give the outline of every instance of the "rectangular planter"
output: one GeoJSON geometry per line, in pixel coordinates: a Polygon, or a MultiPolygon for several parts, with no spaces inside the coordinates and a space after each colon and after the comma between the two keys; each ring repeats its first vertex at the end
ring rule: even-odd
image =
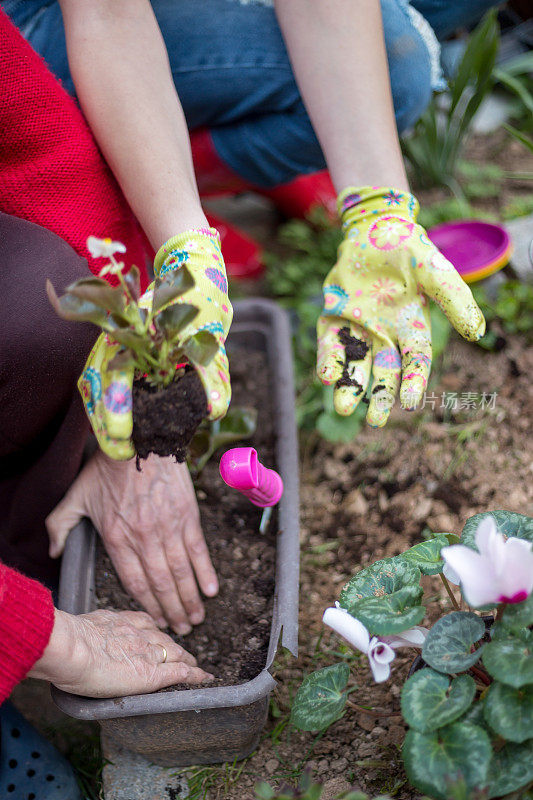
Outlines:
{"type": "MultiPolygon", "coordinates": [[[[52,688],[53,699],[62,711],[76,718],[99,721],[103,730],[124,746],[147,757],[154,763],[169,766],[212,763],[243,758],[255,749],[266,720],[269,693],[276,684],[269,671],[279,642],[293,654],[297,654],[299,546],[298,444],[295,420],[290,332],[287,314],[272,302],[260,298],[235,302],[235,315],[227,345],[250,344],[266,353],[271,381],[276,453],[276,467],[284,480],[284,493],[279,504],[275,594],[268,652],[264,670],[252,680],[236,686],[190,689],[106,699],[85,698],[52,688]]],[[[97,532],[86,518],[69,534],[62,562],[58,608],[73,614],[87,613],[95,608],[94,589],[95,555],[97,532]]]]}

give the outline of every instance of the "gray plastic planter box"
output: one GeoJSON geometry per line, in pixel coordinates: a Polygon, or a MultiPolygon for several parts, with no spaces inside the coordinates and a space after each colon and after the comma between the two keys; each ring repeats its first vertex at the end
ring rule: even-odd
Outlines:
{"type": "MultiPolygon", "coordinates": [[[[271,301],[251,299],[237,302],[228,344],[251,344],[267,354],[271,379],[277,468],[283,478],[285,490],[279,505],[279,526],[275,594],[269,647],[264,670],[252,680],[235,686],[192,689],[106,699],[95,699],[69,694],[52,687],[52,697],[61,710],[75,718],[99,721],[104,731],[114,737],[117,742],[161,765],[172,766],[217,762],[243,758],[255,749],[266,720],[269,694],[276,684],[269,671],[279,642],[293,654],[297,654],[299,545],[298,453],[294,406],[292,362],[289,323],[285,313],[271,301]]],[[[94,581],[96,533],[89,520],[84,520],[71,532],[66,545],[61,569],[59,608],[74,615],[94,610],[94,581]]]]}

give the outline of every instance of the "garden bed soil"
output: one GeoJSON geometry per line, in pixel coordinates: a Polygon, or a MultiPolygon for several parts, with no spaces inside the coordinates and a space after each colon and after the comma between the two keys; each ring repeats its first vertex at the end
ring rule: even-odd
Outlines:
{"type": "MultiPolygon", "coordinates": [[[[422,795],[408,786],[400,755],[405,730],[400,713],[400,691],[417,650],[399,650],[389,682],[374,684],[366,659],[341,646],[339,638],[321,625],[322,612],[338,598],[342,586],[354,572],[380,558],[393,555],[422,540],[424,530],[460,533],[467,518],[476,513],[497,508],[533,514],[533,474],[531,461],[533,418],[533,349],[520,337],[506,335],[505,349],[493,354],[453,336],[442,360],[431,377],[427,396],[436,395],[434,410],[429,402],[421,412],[407,413],[396,406],[385,429],[374,429],[364,426],[351,444],[330,444],[313,435],[302,442],[300,655],[297,661],[279,656],[272,673],[279,682],[272,699],[271,712],[261,745],[245,765],[236,782],[228,787],[222,770],[206,795],[207,800],[252,800],[254,784],[263,779],[275,784],[288,780],[291,784],[304,764],[326,788],[321,800],[329,800],[350,787],[375,795],[388,792],[397,800],[417,800],[422,795]],[[349,706],[346,715],[321,736],[296,731],[287,724],[292,700],[304,674],[333,663],[342,648],[352,667],[351,685],[359,686],[349,697],[359,708],[349,706]],[[459,401],[468,392],[477,395],[477,408],[452,411],[441,407],[443,392],[447,398],[455,392],[459,401]],[[496,393],[494,407],[479,408],[482,395],[496,393]]],[[[438,578],[424,578],[425,604],[433,596],[442,615],[453,609],[438,578]]],[[[428,618],[423,624],[432,624],[436,618],[428,618]]]]}
{"type": "MultiPolygon", "coordinates": [[[[198,665],[216,676],[210,686],[240,684],[255,677],[265,668],[270,634],[274,591],[276,544],[276,520],[274,516],[265,535],[258,533],[262,510],[257,508],[238,492],[227,487],[220,477],[218,464],[221,454],[221,450],[208,463],[195,483],[201,515],[202,526],[213,562],[220,580],[220,592],[215,598],[204,598],[206,617],[202,624],[195,626],[191,634],[181,637],[168,630],[169,635],[197,657],[198,665]]],[[[258,412],[257,432],[248,443],[257,450],[263,464],[274,466],[274,435],[267,359],[263,353],[235,347],[230,352],[233,397],[232,403],[236,405],[254,405],[258,412]]],[[[98,608],[139,609],[139,605],[129,597],[121,585],[107,554],[99,542],[96,563],[96,592],[98,608]]],[[[192,688],[186,685],[172,688],[192,688]]]]}

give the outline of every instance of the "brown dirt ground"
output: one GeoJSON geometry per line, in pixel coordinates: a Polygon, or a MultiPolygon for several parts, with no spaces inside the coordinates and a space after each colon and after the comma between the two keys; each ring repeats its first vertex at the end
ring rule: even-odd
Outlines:
{"type": "MultiPolygon", "coordinates": [[[[506,349],[493,354],[453,337],[438,373],[432,376],[430,388],[438,397],[435,407],[411,414],[395,409],[387,427],[378,431],[365,426],[352,444],[333,445],[312,437],[302,446],[301,531],[302,557],[300,632],[300,655],[297,661],[281,657],[274,674],[279,682],[264,739],[233,786],[211,788],[209,799],[250,800],[257,779],[290,779],[303,761],[326,786],[323,800],[350,786],[375,794],[392,791],[399,800],[412,800],[420,796],[408,787],[399,754],[405,730],[399,712],[399,694],[414,652],[404,651],[396,659],[390,681],[380,685],[373,684],[365,658],[353,657],[352,682],[360,688],[350,696],[354,703],[373,709],[368,714],[352,708],[321,737],[284,727],[290,711],[290,701],[305,673],[333,662],[340,641],[321,627],[322,612],[336,599],[344,583],[354,571],[379,558],[395,554],[421,540],[424,529],[459,533],[468,517],[480,511],[499,508],[533,514],[532,448],[533,398],[533,352],[519,337],[508,337],[506,349]],[[494,408],[445,412],[439,407],[442,392],[497,394],[494,408]]],[[[426,597],[434,596],[432,617],[451,608],[438,579],[426,579],[426,597]]]]}

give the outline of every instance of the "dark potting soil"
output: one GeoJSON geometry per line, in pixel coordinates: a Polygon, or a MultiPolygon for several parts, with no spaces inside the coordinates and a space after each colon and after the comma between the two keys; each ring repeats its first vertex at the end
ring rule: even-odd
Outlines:
{"type": "MultiPolygon", "coordinates": [[[[220,584],[219,594],[213,598],[204,598],[206,619],[187,636],[181,637],[168,630],[169,635],[197,657],[198,665],[215,675],[215,681],[208,685],[233,685],[252,679],[265,667],[271,624],[274,588],[276,541],[276,514],[271,520],[267,532],[263,535],[258,532],[262,512],[239,493],[227,487],[219,476],[220,450],[208,463],[195,483],[203,529],[220,584]]],[[[264,353],[233,346],[229,351],[233,394],[232,405],[254,405],[258,412],[257,430],[250,441],[237,443],[255,447],[262,462],[267,466],[274,466],[274,439],[268,365],[264,353]]],[[[140,606],[128,596],[120,583],[109,558],[99,541],[96,560],[96,595],[98,608],[131,609],[139,610],[140,606]]],[[[173,688],[192,688],[185,685],[173,688]]]]}
{"type": "Polygon", "coordinates": [[[358,395],[364,388],[354,379],[350,377],[349,370],[350,362],[364,359],[368,350],[368,345],[363,341],[351,335],[348,327],[343,327],[338,334],[339,341],[345,346],[345,359],[342,376],[336,383],[336,389],[345,386],[355,386],[358,390],[358,395]]]}
{"type": "Polygon", "coordinates": [[[135,380],[133,386],[133,430],[132,437],[139,459],[145,459],[152,452],[160,456],[174,456],[179,463],[185,461],[187,454],[187,448],[198,426],[207,413],[207,403],[204,390],[197,374],[193,369],[187,369],[184,374],[162,390],[158,390],[143,378],[135,380]]]}

